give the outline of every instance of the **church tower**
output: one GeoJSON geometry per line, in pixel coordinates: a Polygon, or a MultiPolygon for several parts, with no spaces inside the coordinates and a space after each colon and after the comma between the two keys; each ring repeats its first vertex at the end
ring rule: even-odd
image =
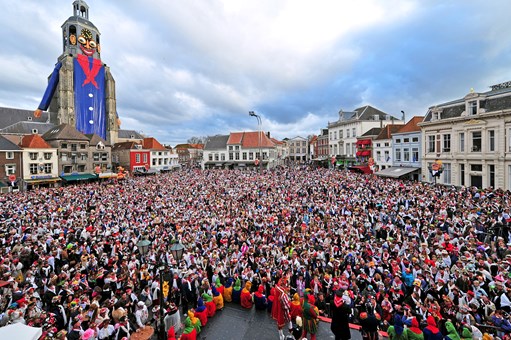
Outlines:
{"type": "Polygon", "coordinates": [[[84,134],[90,134],[95,133],[112,145],[117,141],[119,126],[119,121],[116,109],[115,81],[108,66],[101,61],[101,52],[100,33],[96,26],[89,20],[89,8],[84,0],[74,0],[73,5],[73,15],[62,24],[62,41],[63,51],[49,80],[46,91],[35,115],[45,110],[57,113],[55,124],[65,123],[75,127],[84,134]]]}

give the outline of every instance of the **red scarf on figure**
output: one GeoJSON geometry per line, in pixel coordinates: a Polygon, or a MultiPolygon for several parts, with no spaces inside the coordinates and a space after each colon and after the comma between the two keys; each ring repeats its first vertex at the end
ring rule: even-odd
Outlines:
{"type": "Polygon", "coordinates": [[[83,71],[86,76],[86,78],[82,84],[82,87],[87,84],[90,83],[95,86],[96,89],[99,89],[97,82],[95,80],[96,75],[98,74],[100,70],[102,65],[100,60],[94,59],[93,60],[92,64],[92,69],[89,68],[89,60],[87,56],[79,54],[78,56],[77,54],[77,60],[83,71]]]}
{"type": "Polygon", "coordinates": [[[336,307],[340,307],[344,302],[343,298],[341,297],[343,296],[339,296],[335,295],[334,298],[334,303],[336,307]]]}

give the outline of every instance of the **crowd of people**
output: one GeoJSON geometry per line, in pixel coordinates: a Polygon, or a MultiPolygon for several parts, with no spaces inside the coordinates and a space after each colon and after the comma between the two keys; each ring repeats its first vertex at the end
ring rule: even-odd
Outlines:
{"type": "Polygon", "coordinates": [[[511,333],[511,245],[508,234],[511,195],[509,191],[448,186],[403,181],[341,171],[303,166],[262,171],[220,170],[183,170],[165,174],[54,188],[43,188],[0,196],[0,313],[0,325],[20,323],[43,328],[43,339],[124,339],[151,323],[158,330],[160,317],[164,315],[164,326],[169,338],[193,339],[225,303],[239,303],[243,308],[267,310],[276,321],[280,339],[290,335],[315,338],[318,327],[331,327],[336,339],[350,339],[349,322],[362,325],[364,336],[371,337],[379,330],[387,331],[391,339],[457,339],[508,338],[511,333]],[[175,260],[169,248],[177,241],[186,247],[182,258],[175,260]],[[143,254],[137,245],[142,240],[151,241],[147,253],[143,254]],[[159,267],[166,263],[161,288],[159,267]],[[332,319],[331,325],[319,321],[332,319]]]}

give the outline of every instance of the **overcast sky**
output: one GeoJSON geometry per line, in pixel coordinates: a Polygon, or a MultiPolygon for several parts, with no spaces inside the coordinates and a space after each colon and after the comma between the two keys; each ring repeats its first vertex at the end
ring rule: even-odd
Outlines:
{"type": "MultiPolygon", "coordinates": [[[[462,97],[471,91],[484,92],[491,85],[511,80],[511,27],[509,23],[511,0],[422,1],[396,0],[351,1],[347,0],[194,0],[190,1],[136,0],[113,1],[87,0],[90,20],[101,32],[101,59],[109,66],[116,81],[117,109],[124,129],[135,129],[173,146],[193,136],[203,136],[258,129],[257,120],[247,114],[252,110],[261,115],[263,129],[279,139],[316,134],[331,121],[337,120],[339,110],[349,111],[368,104],[397,117],[405,110],[408,119],[415,115],[424,115],[430,106],[462,97]]],[[[73,13],[71,0],[4,0],[0,14],[0,106],[33,109],[37,108],[46,87],[47,78],[61,53],[61,26],[73,13]]]]}

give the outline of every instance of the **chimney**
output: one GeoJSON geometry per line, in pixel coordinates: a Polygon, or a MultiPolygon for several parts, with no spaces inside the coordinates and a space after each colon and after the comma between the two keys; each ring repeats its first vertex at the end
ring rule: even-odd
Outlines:
{"type": "Polygon", "coordinates": [[[402,110],[401,109],[402,117],[403,122],[405,122],[405,112],[402,110]]]}
{"type": "Polygon", "coordinates": [[[271,138],[269,130],[267,133],[267,137],[270,138],[271,138]]]}

